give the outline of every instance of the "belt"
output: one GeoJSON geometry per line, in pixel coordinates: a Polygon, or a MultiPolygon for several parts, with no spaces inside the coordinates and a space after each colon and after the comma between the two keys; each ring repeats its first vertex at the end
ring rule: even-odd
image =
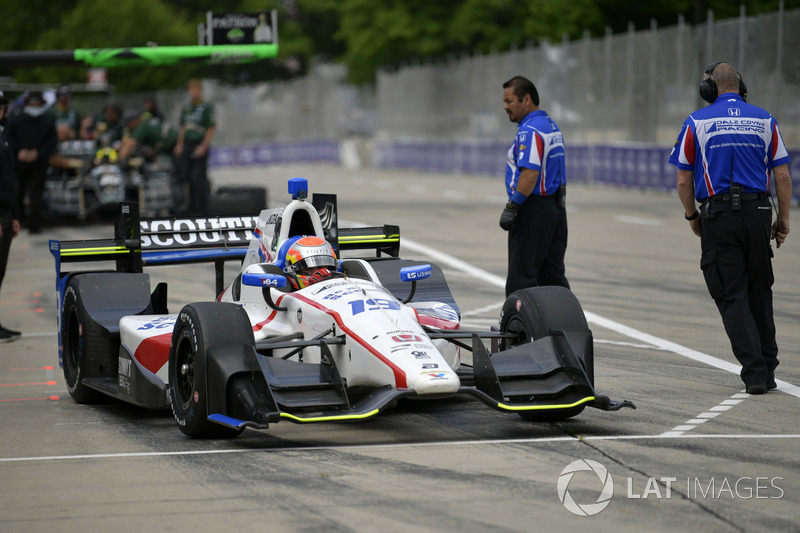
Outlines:
{"type": "MultiPolygon", "coordinates": [[[[764,192],[758,192],[756,193],[742,193],[740,196],[742,201],[757,200],[763,200],[768,198],[768,194],[764,192]]],[[[732,196],[728,193],[723,194],[719,194],[708,198],[704,201],[709,201],[713,203],[724,202],[731,202],[732,196]]]]}

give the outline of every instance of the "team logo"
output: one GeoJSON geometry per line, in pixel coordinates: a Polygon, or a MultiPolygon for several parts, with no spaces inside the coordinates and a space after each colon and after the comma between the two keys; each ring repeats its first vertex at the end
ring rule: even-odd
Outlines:
{"type": "Polygon", "coordinates": [[[611,475],[604,466],[597,462],[589,459],[583,459],[572,462],[562,470],[557,483],[557,491],[559,499],[563,504],[567,510],[579,516],[592,516],[598,514],[608,506],[613,495],[613,481],[611,475]],[[575,473],[581,471],[590,471],[595,473],[602,484],[602,490],[595,503],[579,504],[572,498],[568,490],[568,486],[575,473]]]}
{"type": "Polygon", "coordinates": [[[737,108],[728,108],[727,113],[728,111],[729,116],[736,117],[740,116],[741,114],[741,110],[737,108]]]}
{"type": "Polygon", "coordinates": [[[199,401],[199,395],[198,391],[195,391],[193,397],[195,403],[198,403],[199,401]]]}
{"type": "Polygon", "coordinates": [[[395,342],[400,343],[421,342],[422,339],[419,336],[411,334],[403,334],[399,335],[396,335],[391,338],[395,342]]]}
{"type": "Polygon", "coordinates": [[[520,311],[521,307],[521,302],[520,300],[516,300],[516,304],[515,306],[517,311],[520,311]]]}

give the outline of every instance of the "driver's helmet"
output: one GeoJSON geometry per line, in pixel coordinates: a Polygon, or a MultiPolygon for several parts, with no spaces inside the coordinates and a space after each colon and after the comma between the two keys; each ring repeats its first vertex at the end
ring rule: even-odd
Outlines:
{"type": "Polygon", "coordinates": [[[333,248],[325,239],[313,236],[307,236],[299,239],[290,246],[286,253],[284,271],[294,289],[302,289],[314,283],[309,279],[315,271],[321,268],[335,269],[337,262],[333,248]]]}

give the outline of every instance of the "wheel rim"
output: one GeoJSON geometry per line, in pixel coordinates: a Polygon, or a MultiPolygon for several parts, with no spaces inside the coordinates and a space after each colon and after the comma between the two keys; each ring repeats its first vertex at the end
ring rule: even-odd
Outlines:
{"type": "Polygon", "coordinates": [[[179,343],[176,353],[176,365],[175,369],[176,375],[176,390],[178,394],[178,398],[181,405],[187,405],[191,399],[194,389],[194,351],[191,343],[188,338],[184,337],[179,343]]]}
{"type": "Polygon", "coordinates": [[[78,374],[78,367],[80,340],[79,329],[80,331],[80,325],[75,312],[69,315],[66,331],[67,331],[67,352],[66,357],[68,369],[71,378],[75,380],[78,374]]]}
{"type": "Polygon", "coordinates": [[[504,347],[505,349],[525,343],[531,338],[530,332],[526,330],[524,322],[516,315],[512,315],[505,324],[504,332],[512,333],[516,335],[516,337],[512,339],[504,339],[504,347]]]}

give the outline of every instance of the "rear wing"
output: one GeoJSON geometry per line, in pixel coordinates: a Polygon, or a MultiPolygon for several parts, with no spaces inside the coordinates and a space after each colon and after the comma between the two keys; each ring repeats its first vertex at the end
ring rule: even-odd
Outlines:
{"type": "MultiPolygon", "coordinates": [[[[50,240],[50,252],[55,257],[57,284],[70,273],[62,271],[62,263],[77,262],[115,261],[117,272],[142,272],[144,266],[170,265],[214,262],[217,295],[224,289],[224,263],[231,260],[244,260],[259,216],[222,216],[140,220],[138,204],[133,202],[122,202],[112,239],[68,241],[50,240]]],[[[334,198],[333,212],[329,206],[323,232],[336,250],[375,250],[378,257],[384,254],[398,258],[400,243],[399,227],[390,225],[360,228],[338,228],[334,198]]],[[[329,204],[333,195],[319,195],[329,204]]]]}

